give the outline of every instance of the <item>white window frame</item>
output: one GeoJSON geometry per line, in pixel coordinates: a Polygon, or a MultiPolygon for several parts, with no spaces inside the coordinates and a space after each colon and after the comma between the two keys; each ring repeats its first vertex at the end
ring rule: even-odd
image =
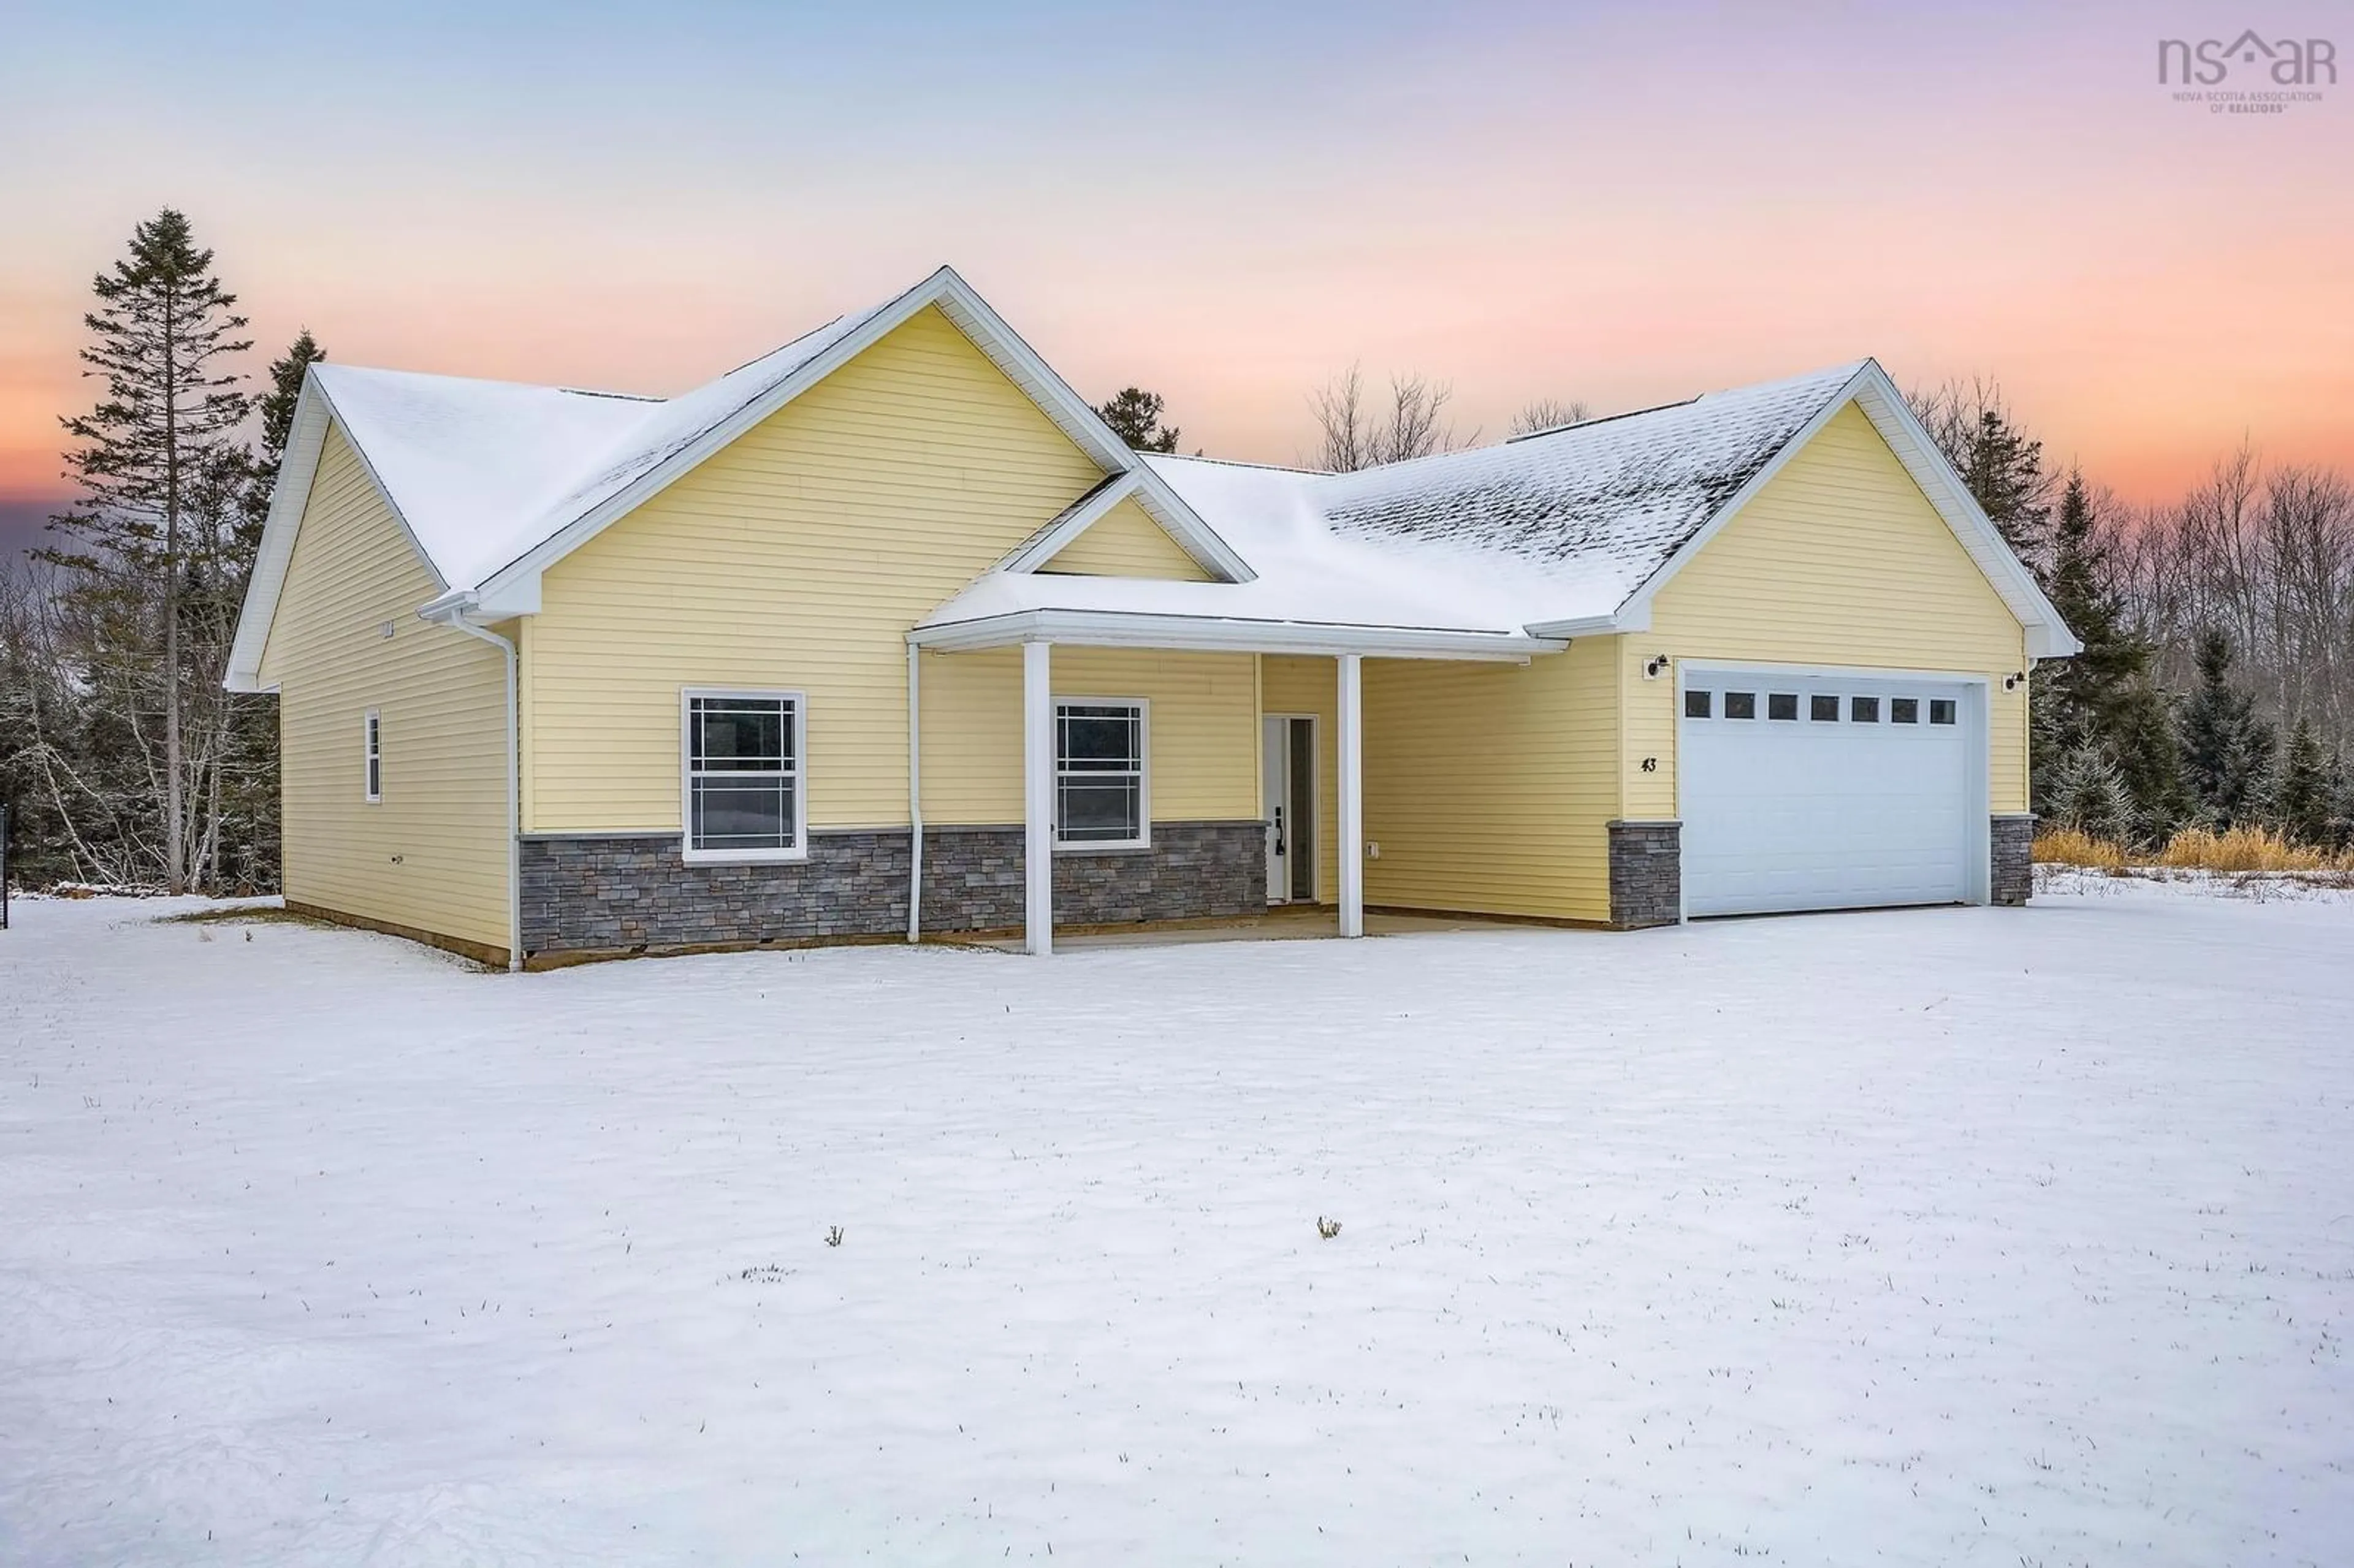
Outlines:
{"type": "MultiPolygon", "coordinates": [[[[1087,695],[1059,694],[1053,698],[1055,728],[1054,779],[1055,810],[1054,850],[1059,853],[1081,853],[1148,850],[1151,843],[1151,756],[1150,700],[1141,697],[1087,695]],[[1061,747],[1063,711],[1069,706],[1108,706],[1134,708],[1138,718],[1138,758],[1139,835],[1125,840],[1066,840],[1060,812],[1063,782],[1066,777],[1061,747]]],[[[1126,777],[1097,773],[1092,777],[1126,777]]]]}
{"type": "Polygon", "coordinates": [[[383,758],[380,710],[375,706],[364,710],[362,758],[364,803],[380,804],[383,800],[383,758]]]}
{"type": "Polygon", "coordinates": [[[685,863],[784,863],[806,861],[809,856],[808,800],[807,699],[805,692],[790,689],[685,686],[680,692],[681,850],[685,863]],[[784,775],[793,782],[794,845],[789,849],[696,849],[694,841],[694,705],[696,699],[790,703],[793,765],[784,775]]]}

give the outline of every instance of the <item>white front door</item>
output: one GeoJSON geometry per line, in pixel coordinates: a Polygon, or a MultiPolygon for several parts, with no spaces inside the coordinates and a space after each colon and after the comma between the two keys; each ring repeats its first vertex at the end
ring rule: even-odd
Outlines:
{"type": "Polygon", "coordinates": [[[1682,875],[1687,913],[1698,916],[1973,901],[1982,895],[1987,760],[1982,686],[1947,680],[1843,676],[1837,672],[1691,668],[1685,670],[1678,757],[1682,875]]]}
{"type": "Polygon", "coordinates": [[[1267,896],[1270,905],[1316,899],[1315,719],[1300,715],[1274,715],[1263,717],[1262,755],[1264,808],[1267,813],[1267,896]]]}
{"type": "Polygon", "coordinates": [[[1288,720],[1279,716],[1262,719],[1263,800],[1267,819],[1267,898],[1271,905],[1288,901],[1290,850],[1287,806],[1290,799],[1288,720]]]}

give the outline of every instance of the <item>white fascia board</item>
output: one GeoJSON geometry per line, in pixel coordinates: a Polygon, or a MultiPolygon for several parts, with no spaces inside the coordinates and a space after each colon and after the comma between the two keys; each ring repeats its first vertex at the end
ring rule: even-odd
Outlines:
{"type": "Polygon", "coordinates": [[[1529,624],[1523,629],[1530,637],[1548,639],[1573,639],[1578,637],[1646,631],[1651,627],[1649,600],[1634,609],[1613,613],[1529,624]]]}
{"type": "Polygon", "coordinates": [[[1029,575],[1039,570],[1122,501],[1136,493],[1139,471],[1132,470],[1105,478],[1003,559],[992,570],[1029,575]]]}
{"type": "Polygon", "coordinates": [[[907,633],[909,643],[947,652],[966,652],[1041,641],[1098,647],[1149,648],[1172,651],[1339,655],[1348,653],[1393,658],[1525,662],[1533,655],[1561,652],[1566,642],[1505,632],[1266,620],[1150,613],[1033,609],[918,627],[907,633]]]}
{"type": "MultiPolygon", "coordinates": [[[[261,685],[258,673],[285,582],[296,540],[329,430],[340,419],[313,367],[306,370],[232,646],[223,684],[228,691],[249,693],[277,689],[261,685]]],[[[345,436],[383,503],[438,588],[447,588],[440,569],[422,546],[347,423],[345,436]]]]}

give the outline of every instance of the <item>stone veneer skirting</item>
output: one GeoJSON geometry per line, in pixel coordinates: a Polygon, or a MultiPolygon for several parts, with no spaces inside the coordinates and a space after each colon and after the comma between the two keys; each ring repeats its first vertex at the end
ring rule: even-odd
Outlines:
{"type": "Polygon", "coordinates": [[[1681,917],[1680,821],[1612,821],[1607,823],[1610,923],[1620,929],[1677,923],[1681,917]]]}
{"type": "Polygon", "coordinates": [[[2032,813],[1994,814],[1990,819],[1990,901],[1997,906],[2020,906],[2027,904],[2032,892],[2033,875],[2032,848],[2037,819],[2032,813]]]}
{"type": "MultiPolygon", "coordinates": [[[[531,954],[859,939],[905,934],[910,836],[906,831],[811,832],[808,859],[787,863],[685,863],[678,835],[527,835],[521,844],[523,946],[531,954]]],[[[1266,837],[1259,821],[1154,822],[1149,849],[1055,853],[1055,917],[1057,926],[1100,926],[1264,914],[1266,837]]],[[[1011,929],[1023,923],[1024,833],[1019,825],[926,828],[922,926],[927,934],[1011,929]]]]}

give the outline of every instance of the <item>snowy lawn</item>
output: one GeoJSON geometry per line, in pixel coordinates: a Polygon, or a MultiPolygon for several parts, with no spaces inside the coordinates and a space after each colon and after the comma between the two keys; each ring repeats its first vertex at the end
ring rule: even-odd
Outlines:
{"type": "Polygon", "coordinates": [[[1722,1563],[2345,1563],[2354,1522],[2354,903],[2094,883],[2033,906],[1732,922],[1629,936],[1532,931],[1072,952],[1048,962],[970,950],[870,948],[635,962],[517,978],[483,974],[395,939],[296,926],[154,924],[156,904],[25,902],[0,943],[0,1563],[45,1563],[960,1562],[1722,1563]]]}

